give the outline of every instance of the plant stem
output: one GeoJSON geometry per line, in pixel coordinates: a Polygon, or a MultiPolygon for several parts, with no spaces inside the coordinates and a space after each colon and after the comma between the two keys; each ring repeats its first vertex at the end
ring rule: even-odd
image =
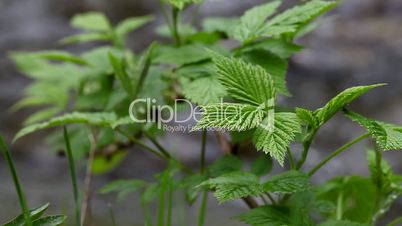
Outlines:
{"type": "Polygon", "coordinates": [[[265,205],[269,205],[269,202],[268,201],[263,194],[260,196],[260,197],[263,202],[265,205]]]}
{"type": "Polygon", "coordinates": [[[341,153],[360,141],[364,139],[370,135],[369,133],[366,133],[349,142],[344,145],[333,152],[326,158],[323,160],[308,173],[309,177],[313,175],[322,167],[328,162],[341,153]]]}
{"type": "Polygon", "coordinates": [[[141,207],[142,207],[145,220],[145,226],[152,226],[152,221],[150,216],[150,212],[147,205],[145,203],[141,203],[141,207]]]}
{"type": "Polygon", "coordinates": [[[88,213],[90,213],[90,202],[91,190],[92,176],[93,176],[92,172],[93,162],[95,157],[96,147],[96,141],[94,136],[92,132],[89,133],[89,138],[91,145],[90,149],[89,154],[86,171],[84,183],[84,196],[81,208],[81,225],[86,225],[86,218],[88,213]]]}
{"type": "Polygon", "coordinates": [[[164,214],[165,198],[165,194],[164,190],[166,189],[161,189],[159,196],[159,200],[158,215],[158,221],[157,225],[159,226],[163,226],[164,222],[164,214]]]}
{"type": "MultiPolygon", "coordinates": [[[[206,211],[206,207],[208,199],[208,189],[204,189],[200,206],[198,220],[198,226],[204,226],[205,220],[206,211]]],[[[200,174],[203,175],[205,174],[205,158],[207,131],[208,130],[203,130],[202,133],[201,145],[200,158],[200,174]]]]}
{"type": "Polygon", "coordinates": [[[146,150],[154,154],[160,158],[166,160],[167,158],[159,152],[155,150],[151,147],[144,143],[140,140],[134,137],[129,135],[128,133],[123,130],[119,128],[116,129],[116,130],[128,139],[135,144],[137,144],[146,150]]]}
{"type": "Polygon", "coordinates": [[[381,208],[382,210],[381,204],[383,196],[382,197],[383,179],[383,172],[381,164],[382,162],[382,154],[379,149],[375,142],[374,143],[375,160],[376,166],[376,170],[377,172],[375,176],[376,194],[375,203],[375,207],[377,210],[376,212],[371,219],[371,223],[374,225],[375,223],[381,215],[381,208]]]}
{"type": "Polygon", "coordinates": [[[173,29],[169,19],[168,13],[163,3],[162,4],[162,0],[159,0],[159,3],[162,14],[165,22],[169,29],[169,30],[173,37],[173,29]]]}
{"type": "Polygon", "coordinates": [[[342,189],[339,195],[338,194],[337,203],[336,214],[336,218],[337,220],[341,220],[342,219],[343,211],[343,192],[342,189]]]}
{"type": "Polygon", "coordinates": [[[208,197],[208,189],[205,189],[203,192],[202,197],[201,204],[199,212],[198,222],[198,226],[204,226],[205,221],[206,209],[208,197]]]}
{"type": "Polygon", "coordinates": [[[177,7],[172,7],[172,21],[173,35],[176,45],[179,46],[181,45],[181,41],[180,36],[178,29],[178,23],[179,9],[175,8],[177,7]]]}
{"type": "Polygon", "coordinates": [[[111,204],[109,202],[108,207],[109,213],[111,218],[112,224],[112,226],[117,226],[117,222],[116,221],[114,212],[111,204]]]}
{"type": "Polygon", "coordinates": [[[401,224],[402,222],[402,217],[400,217],[394,220],[390,223],[386,226],[396,226],[401,224]]]}
{"type": "Polygon", "coordinates": [[[20,206],[22,210],[25,222],[28,226],[33,226],[32,220],[30,216],[30,211],[29,211],[25,195],[24,193],[18,177],[15,166],[13,161],[9,150],[2,137],[1,135],[0,138],[0,150],[2,153],[7,162],[9,169],[11,172],[14,184],[19,198],[20,206]]]}
{"type": "Polygon", "coordinates": [[[171,226],[172,222],[172,215],[173,199],[173,189],[171,185],[170,186],[168,193],[168,205],[167,222],[167,226],[171,226]]]}
{"type": "Polygon", "coordinates": [[[157,44],[154,41],[147,50],[145,54],[140,62],[140,77],[137,84],[134,95],[134,99],[137,98],[140,92],[144,82],[148,74],[152,61],[152,53],[154,49],[157,44]]]}
{"type": "Polygon", "coordinates": [[[80,200],[78,188],[77,178],[76,175],[74,158],[72,153],[70,140],[69,137],[68,131],[66,126],[63,127],[64,132],[64,136],[66,148],[66,155],[67,153],[69,167],[71,180],[72,182],[74,199],[75,203],[75,215],[76,225],[79,226],[81,225],[80,200]]]}
{"type": "Polygon", "coordinates": [[[382,188],[383,182],[383,173],[381,164],[382,162],[382,155],[377,145],[375,143],[374,146],[375,156],[377,172],[376,184],[379,191],[380,193],[382,188]]]}
{"type": "Polygon", "coordinates": [[[267,192],[265,193],[266,195],[270,200],[272,204],[277,204],[275,200],[272,196],[272,195],[267,192]]]}
{"type": "Polygon", "coordinates": [[[163,155],[167,158],[171,158],[171,155],[159,142],[146,131],[144,131],[144,135],[154,144],[163,155]]]}
{"type": "Polygon", "coordinates": [[[296,167],[297,170],[299,170],[304,164],[307,159],[308,153],[313,140],[314,140],[316,134],[318,129],[315,129],[312,133],[308,140],[304,142],[303,143],[303,149],[302,156],[296,167]]]}
{"type": "Polygon", "coordinates": [[[246,196],[248,197],[243,197],[242,199],[250,209],[253,209],[258,207],[258,204],[255,199],[251,196],[246,196]]]}
{"type": "Polygon", "coordinates": [[[207,131],[205,130],[203,130],[202,133],[201,151],[200,160],[201,167],[200,168],[200,172],[202,175],[205,171],[205,155],[206,143],[207,131]]]}
{"type": "MultiPolygon", "coordinates": [[[[224,136],[221,132],[217,131],[215,133],[216,137],[217,135],[218,141],[219,143],[223,153],[226,155],[231,155],[235,147],[229,143],[229,142],[224,136]]],[[[258,204],[256,200],[251,196],[246,196],[248,197],[243,197],[242,199],[250,209],[257,208],[258,206],[258,204]]]]}
{"type": "Polygon", "coordinates": [[[146,150],[154,154],[160,158],[164,160],[172,160],[179,164],[179,166],[184,172],[188,174],[192,174],[193,173],[191,169],[179,161],[169,154],[169,156],[166,156],[162,154],[158,151],[156,150],[144,143],[140,140],[134,137],[129,135],[128,133],[123,130],[119,128],[116,128],[116,130],[132,142],[132,143],[140,145],[142,147],[146,150]]]}
{"type": "Polygon", "coordinates": [[[287,154],[289,159],[290,169],[293,169],[291,170],[295,169],[295,162],[290,149],[288,146],[287,150],[287,154]]]}

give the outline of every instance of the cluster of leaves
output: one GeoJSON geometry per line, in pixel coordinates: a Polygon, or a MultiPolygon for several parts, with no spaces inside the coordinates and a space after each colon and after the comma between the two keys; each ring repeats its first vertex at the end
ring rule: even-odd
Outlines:
{"type": "MultiPolygon", "coordinates": [[[[131,146],[136,145],[169,162],[166,170],[155,176],[156,181],[148,182],[139,178],[113,181],[99,191],[103,194],[114,192],[122,199],[133,192],[139,191],[146,225],[171,225],[174,192],[184,192],[187,202],[192,205],[202,193],[199,221],[200,226],[204,224],[207,195],[211,191],[220,203],[242,198],[252,210],[234,218],[253,226],[298,225],[302,226],[311,225],[331,226],[338,225],[355,226],[374,225],[402,193],[401,179],[382,158],[382,152],[388,150],[398,150],[402,148],[402,127],[366,118],[346,109],[347,105],[370,90],[385,85],[379,84],[352,87],[341,92],[321,108],[314,110],[299,108],[292,110],[281,105],[278,97],[291,95],[285,83],[289,57],[303,48],[295,43],[296,38],[312,30],[312,21],[338,4],[334,1],[311,0],[282,12],[278,11],[281,1],[277,0],[248,9],[240,18],[205,18],[198,27],[192,24],[185,24],[180,16],[180,11],[191,9],[190,5],[203,2],[196,0],[160,0],[161,8],[167,25],[156,28],[156,34],[174,39],[174,44],[152,43],[143,53],[135,53],[126,46],[125,39],[130,32],[152,21],[152,16],[129,18],[114,26],[103,14],[92,12],[76,15],[71,22],[72,26],[85,32],[60,40],[64,44],[95,42],[103,44],[78,54],[57,50],[30,53],[14,52],[11,56],[19,70],[34,80],[25,90],[25,98],[14,105],[13,110],[28,107],[40,108],[24,122],[25,127],[15,136],[14,141],[39,130],[68,125],[69,131],[56,130],[47,138],[56,152],[65,147],[69,160],[76,204],[76,223],[80,225],[79,209],[80,199],[75,176],[74,162],[88,156],[89,169],[96,173],[107,173],[120,163],[131,146]],[[133,123],[127,113],[132,100],[140,97],[155,99],[158,104],[170,104],[183,96],[203,108],[202,117],[193,130],[204,130],[201,148],[201,168],[197,173],[179,161],[156,140],[164,132],[157,129],[158,117],[147,123],[133,123]],[[319,129],[339,111],[367,129],[367,133],[343,146],[308,172],[301,170],[312,143],[319,129]],[[331,159],[355,143],[370,136],[377,142],[373,150],[368,152],[369,166],[371,178],[352,176],[334,178],[318,186],[312,185],[309,178],[331,159]],[[228,147],[234,147],[250,139],[261,156],[252,163],[250,170],[246,170],[241,160],[232,153],[217,160],[209,166],[205,166],[205,130],[211,127],[223,128],[232,132],[228,147]],[[270,174],[274,160],[284,167],[287,158],[290,170],[274,175],[270,174]],[[300,142],[304,148],[298,162],[291,148],[291,142],[300,142]],[[150,204],[158,201],[158,211],[156,223],[150,210],[150,204]],[[227,49],[225,40],[233,40],[239,45],[233,49],[227,49]],[[154,148],[141,140],[148,139],[154,148]],[[171,15],[166,11],[171,8],[171,15]]],[[[30,218],[35,224],[46,207],[31,211],[31,216],[17,217],[14,225],[25,225],[24,220],[30,218]]],[[[134,109],[135,116],[144,118],[149,106],[145,104],[134,109]]],[[[45,225],[57,225],[65,219],[60,216],[57,223],[45,225]]]]}

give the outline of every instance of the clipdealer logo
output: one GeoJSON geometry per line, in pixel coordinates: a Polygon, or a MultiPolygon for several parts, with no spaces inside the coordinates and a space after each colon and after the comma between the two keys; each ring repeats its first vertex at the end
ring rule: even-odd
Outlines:
{"type": "MultiPolygon", "coordinates": [[[[193,122],[198,123],[204,115],[203,121],[207,120],[211,124],[228,120],[236,115],[237,120],[242,121],[247,114],[245,110],[246,105],[242,106],[232,107],[225,105],[222,98],[219,103],[213,105],[213,110],[210,106],[206,107],[199,105],[195,105],[187,99],[176,99],[173,105],[160,105],[155,98],[143,98],[132,101],[129,107],[129,115],[132,121],[136,123],[147,123],[152,122],[157,124],[157,128],[165,131],[174,132],[188,132],[193,131],[194,125],[188,124],[183,126],[183,123],[188,123],[193,122]],[[184,105],[187,105],[189,110],[184,112],[179,110],[179,105],[182,110],[184,105]],[[208,108],[210,112],[206,112],[208,108]]],[[[273,131],[274,127],[274,107],[274,99],[270,99],[265,103],[259,106],[255,109],[262,110],[267,109],[267,117],[258,125],[267,131],[273,131]]],[[[222,131],[226,131],[224,128],[207,128],[207,130],[222,131]]]]}

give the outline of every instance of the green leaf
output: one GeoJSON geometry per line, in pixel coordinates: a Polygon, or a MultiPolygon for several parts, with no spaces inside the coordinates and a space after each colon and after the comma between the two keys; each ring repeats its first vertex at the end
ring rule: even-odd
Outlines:
{"type": "Polygon", "coordinates": [[[226,94],[225,88],[224,88],[214,76],[209,76],[197,79],[187,84],[183,88],[183,93],[186,98],[197,104],[203,105],[213,103],[218,103],[226,94]]]}
{"type": "Polygon", "coordinates": [[[110,22],[108,20],[105,16],[104,14],[97,12],[88,12],[81,14],[75,15],[71,21],[71,26],[82,29],[92,31],[109,31],[111,28],[110,22]]]}
{"type": "Polygon", "coordinates": [[[293,55],[294,54],[301,51],[303,47],[294,43],[284,40],[286,39],[274,38],[269,38],[271,39],[262,40],[260,41],[244,47],[240,49],[242,52],[246,52],[252,50],[260,50],[260,49],[268,51],[278,56],[283,59],[287,59],[293,55]]]}
{"type": "Polygon", "coordinates": [[[119,23],[116,27],[115,30],[116,35],[118,36],[122,43],[125,39],[127,35],[127,34],[154,20],[155,19],[154,16],[150,15],[145,15],[147,16],[138,17],[134,17],[128,18],[119,23]]]}
{"type": "Polygon", "coordinates": [[[291,225],[290,222],[291,224],[289,217],[289,209],[285,207],[279,206],[260,206],[262,207],[255,208],[249,211],[248,212],[235,217],[235,219],[240,220],[240,221],[252,226],[278,226],[291,225]]]}
{"type": "Polygon", "coordinates": [[[112,65],[116,76],[123,88],[126,92],[130,98],[134,99],[135,97],[134,98],[135,93],[133,85],[126,71],[126,69],[123,64],[123,59],[119,59],[110,52],[109,55],[109,60],[111,64],[112,65]]]}
{"type": "Polygon", "coordinates": [[[274,14],[277,9],[282,2],[277,0],[262,5],[256,6],[246,11],[240,19],[240,23],[238,25],[235,29],[234,36],[238,41],[243,42],[257,38],[260,34],[264,24],[267,18],[274,14]]]}
{"type": "Polygon", "coordinates": [[[93,159],[92,172],[95,174],[103,174],[108,172],[114,169],[120,164],[127,154],[127,152],[125,151],[121,151],[119,152],[114,154],[110,156],[95,156],[94,161],[93,159]]]}
{"type": "MultiPolygon", "coordinates": [[[[49,207],[49,203],[47,203],[37,208],[33,209],[30,210],[30,219],[34,221],[40,218],[48,208],[49,207]]],[[[7,223],[6,223],[1,226],[24,226],[25,224],[25,220],[23,214],[21,214],[12,220],[7,223]]]]}
{"type": "Polygon", "coordinates": [[[74,35],[64,38],[61,41],[60,39],[60,43],[65,45],[69,44],[80,43],[90,42],[97,41],[110,41],[111,39],[111,35],[107,33],[83,33],[85,34],[80,34],[74,35]]]}
{"type": "Polygon", "coordinates": [[[63,215],[53,215],[55,216],[50,216],[44,217],[34,221],[33,224],[33,226],[57,226],[63,224],[67,217],[63,215]]]}
{"type": "Polygon", "coordinates": [[[181,10],[188,4],[195,3],[199,3],[203,1],[204,0],[161,0],[181,10]]]}
{"type": "Polygon", "coordinates": [[[114,72],[113,67],[109,59],[109,53],[111,53],[118,58],[122,58],[123,54],[122,51],[116,48],[109,46],[102,46],[91,50],[86,52],[82,54],[82,58],[88,62],[88,64],[92,67],[85,73],[93,74],[95,78],[99,78],[100,75],[107,74],[111,74],[114,72]]]}
{"type": "Polygon", "coordinates": [[[213,189],[215,189],[214,195],[218,200],[220,204],[227,201],[233,200],[252,195],[257,196],[263,193],[262,187],[259,181],[258,177],[251,173],[238,171],[239,172],[234,172],[222,175],[218,177],[207,180],[200,184],[200,186],[208,186],[213,189]]]}
{"type": "Polygon", "coordinates": [[[296,115],[296,114],[288,112],[280,112],[274,114],[274,123],[273,127],[269,125],[270,122],[267,117],[256,130],[253,137],[253,141],[257,149],[257,150],[261,150],[265,153],[268,154],[268,153],[282,165],[283,165],[286,154],[291,141],[293,141],[298,133],[300,133],[300,122],[296,115]]]}
{"type": "Polygon", "coordinates": [[[213,60],[222,84],[226,89],[229,95],[233,98],[241,102],[257,106],[264,104],[268,104],[268,107],[272,107],[275,97],[275,91],[273,79],[269,73],[262,67],[250,64],[242,60],[233,58],[228,58],[216,53],[213,53],[213,60]]]}
{"type": "Polygon", "coordinates": [[[132,179],[134,180],[116,180],[109,183],[101,188],[100,191],[101,194],[105,194],[114,192],[118,193],[118,199],[121,200],[127,196],[129,194],[136,191],[141,188],[145,187],[146,183],[142,180],[132,179]]]}
{"type": "Polygon", "coordinates": [[[245,52],[240,57],[250,63],[258,65],[262,67],[271,75],[274,82],[275,89],[280,93],[287,96],[291,96],[287,88],[286,81],[286,76],[288,65],[287,61],[277,56],[266,50],[260,49],[256,50],[253,50],[245,52]]]}
{"type": "Polygon", "coordinates": [[[208,171],[211,176],[212,177],[216,177],[221,175],[224,174],[236,171],[240,171],[242,167],[242,161],[237,157],[233,155],[225,155],[217,160],[212,164],[208,167],[208,171]]]}
{"type": "Polygon", "coordinates": [[[155,52],[156,57],[153,60],[154,63],[167,64],[175,65],[179,66],[192,63],[198,62],[210,58],[209,54],[205,50],[201,45],[185,45],[180,47],[162,46],[158,48],[155,52]]]}
{"type": "MultiPolygon", "coordinates": [[[[370,179],[357,176],[351,176],[347,177],[343,177],[335,178],[317,187],[317,200],[323,200],[332,202],[334,205],[338,205],[342,219],[364,223],[369,222],[372,218],[375,208],[375,202],[374,202],[376,195],[376,188],[370,179]]],[[[336,213],[332,213],[329,217],[334,218],[336,217],[336,213]]]]}
{"type": "Polygon", "coordinates": [[[60,112],[61,112],[61,109],[58,107],[50,107],[36,112],[31,115],[24,121],[24,125],[26,125],[43,121],[48,119],[54,116],[60,112]]]}
{"type": "Polygon", "coordinates": [[[318,118],[320,125],[324,124],[327,121],[335,114],[344,107],[350,103],[354,100],[367,92],[372,89],[378,87],[385,85],[386,84],[374,84],[376,85],[360,86],[352,87],[345,90],[336,96],[332,99],[323,107],[319,109],[315,112],[317,118],[318,118]]]}
{"type": "Polygon", "coordinates": [[[152,183],[147,186],[146,187],[144,191],[141,195],[141,201],[142,205],[146,205],[150,203],[157,198],[161,190],[161,188],[160,184],[156,183],[152,183]]]}
{"type": "Polygon", "coordinates": [[[392,169],[388,162],[383,159],[381,159],[380,167],[380,171],[379,171],[376,160],[376,155],[374,151],[370,150],[367,153],[367,157],[370,173],[374,183],[381,175],[381,177],[385,177],[392,174],[392,169]]]}
{"type": "Polygon", "coordinates": [[[259,176],[263,176],[270,172],[272,169],[273,162],[271,157],[267,155],[262,155],[252,163],[251,168],[251,172],[256,175],[259,176]]]}
{"type": "Polygon", "coordinates": [[[59,61],[68,62],[80,65],[87,65],[87,62],[83,59],[70,53],[65,51],[55,50],[51,50],[47,51],[43,51],[37,52],[32,53],[33,56],[37,56],[44,59],[50,60],[54,60],[59,61]]]}
{"type": "Polygon", "coordinates": [[[254,128],[260,125],[265,116],[265,111],[259,107],[251,106],[251,105],[228,103],[222,103],[218,104],[210,104],[202,107],[203,112],[202,115],[203,115],[201,119],[193,129],[194,130],[204,129],[214,127],[222,128],[233,131],[242,131],[254,128]]]}
{"type": "Polygon", "coordinates": [[[317,128],[319,123],[319,122],[315,115],[313,111],[307,109],[301,108],[296,108],[296,113],[299,118],[300,119],[305,122],[309,125],[314,128],[317,128]]]}
{"type": "Polygon", "coordinates": [[[323,200],[319,200],[315,202],[315,206],[314,207],[319,213],[328,214],[333,213],[336,209],[336,207],[334,203],[327,201],[323,200]]]}
{"type": "MultiPolygon", "coordinates": [[[[178,32],[181,38],[186,39],[190,36],[194,35],[197,31],[197,30],[194,26],[190,24],[182,23],[178,22],[177,27],[178,32]]],[[[155,31],[155,33],[162,37],[169,38],[172,36],[171,31],[168,25],[167,24],[163,24],[165,25],[158,26],[155,31]]]]}
{"type": "Polygon", "coordinates": [[[356,113],[345,110],[345,114],[352,120],[356,122],[362,126],[368,131],[379,146],[383,151],[390,150],[398,150],[402,149],[402,127],[395,125],[382,122],[369,119],[362,116],[356,113]]]}
{"type": "Polygon", "coordinates": [[[185,194],[187,202],[191,205],[195,202],[201,189],[198,187],[196,187],[204,181],[205,181],[206,177],[207,176],[199,174],[195,174],[184,178],[180,183],[179,187],[185,189],[185,194]]]}
{"type": "Polygon", "coordinates": [[[356,222],[354,222],[346,220],[336,220],[333,219],[326,221],[323,223],[319,224],[319,226],[369,226],[369,224],[364,224],[356,222]]]}
{"type": "Polygon", "coordinates": [[[266,182],[263,184],[264,190],[264,191],[268,192],[283,193],[295,193],[307,190],[310,186],[309,180],[307,175],[301,172],[293,170],[291,170],[272,177],[266,182]]]}
{"type": "Polygon", "coordinates": [[[99,126],[114,127],[115,123],[118,119],[115,113],[88,113],[74,112],[72,113],[65,114],[61,116],[53,118],[45,122],[36,124],[30,125],[24,128],[17,133],[14,139],[14,142],[22,137],[39,130],[68,124],[75,123],[81,123],[99,126]]]}
{"type": "Polygon", "coordinates": [[[239,22],[239,19],[235,18],[230,18],[212,17],[208,17],[203,20],[202,25],[204,31],[209,32],[222,32],[227,34],[231,34],[239,22]]]}
{"type": "MultiPolygon", "coordinates": [[[[86,126],[82,124],[83,125],[74,125],[69,127],[69,137],[74,159],[77,161],[81,159],[89,153],[91,147],[91,143],[89,139],[89,132],[90,132],[86,126]]],[[[51,150],[55,153],[59,152],[60,150],[64,150],[65,144],[64,134],[62,130],[58,130],[51,133],[47,139],[47,143],[51,146],[51,150]]]]}
{"type": "Polygon", "coordinates": [[[285,33],[290,33],[293,35],[297,33],[297,32],[312,20],[333,8],[337,5],[337,1],[330,1],[312,0],[302,5],[294,7],[274,17],[267,22],[261,32],[262,36],[278,36],[285,33]]]}

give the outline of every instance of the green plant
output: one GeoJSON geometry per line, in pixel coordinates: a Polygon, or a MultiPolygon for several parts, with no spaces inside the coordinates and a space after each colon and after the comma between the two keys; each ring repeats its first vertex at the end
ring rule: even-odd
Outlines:
{"type": "MultiPolygon", "coordinates": [[[[153,42],[143,53],[135,53],[126,47],[125,40],[128,33],[152,21],[152,16],[129,18],[113,27],[104,14],[92,12],[78,15],[72,19],[71,25],[86,32],[63,39],[62,43],[67,44],[97,41],[108,44],[77,54],[58,50],[29,53],[17,52],[10,54],[20,71],[33,79],[33,83],[25,89],[26,97],[14,105],[14,110],[24,107],[37,106],[43,107],[25,121],[25,126],[15,137],[14,141],[41,129],[64,126],[64,132],[56,129],[48,139],[56,151],[65,145],[69,163],[75,201],[76,225],[85,225],[85,216],[91,178],[95,174],[107,173],[120,163],[132,146],[136,145],[167,162],[166,170],[156,175],[153,182],[136,179],[112,181],[100,190],[101,194],[116,192],[120,199],[133,192],[139,191],[146,225],[174,225],[173,198],[174,193],[184,194],[190,206],[200,198],[198,226],[205,225],[206,207],[209,193],[213,193],[219,203],[242,199],[251,210],[233,218],[253,226],[286,225],[319,225],[323,226],[344,225],[375,225],[402,193],[402,177],[394,173],[389,165],[382,157],[384,151],[402,149],[402,127],[366,118],[347,109],[351,102],[370,90],[385,85],[381,84],[352,87],[340,93],[321,108],[314,110],[299,108],[291,110],[279,104],[276,97],[290,95],[285,83],[289,57],[303,48],[294,42],[296,38],[314,29],[312,21],[337,5],[334,1],[311,0],[282,12],[278,12],[281,1],[277,0],[249,9],[239,18],[205,18],[199,30],[192,24],[183,23],[180,15],[183,10],[191,10],[190,5],[202,3],[197,0],[161,0],[160,4],[166,24],[156,29],[159,35],[172,38],[173,44],[153,42]],[[166,112],[159,108],[151,108],[156,105],[171,106],[183,97],[202,107],[202,117],[192,130],[202,130],[200,150],[200,166],[198,170],[188,167],[158,142],[158,138],[165,132],[161,128],[166,112]],[[365,128],[367,132],[342,146],[307,172],[303,167],[312,144],[320,128],[339,111],[365,128]],[[320,185],[312,185],[308,180],[328,162],[356,143],[368,138],[374,139],[373,151],[368,151],[368,160],[371,177],[349,176],[334,178],[320,185]],[[226,155],[207,166],[205,159],[207,132],[211,127],[230,131],[230,140],[226,139],[221,131],[215,132],[226,155]],[[260,157],[252,163],[250,170],[243,170],[243,161],[236,154],[236,146],[251,139],[260,157]],[[88,158],[85,188],[81,196],[75,174],[75,159],[88,158]],[[132,101],[142,98],[155,99],[152,106],[143,103],[132,108],[132,101]],[[276,175],[270,175],[274,160],[287,170],[276,175]],[[300,143],[303,148],[300,158],[296,158],[297,150],[291,150],[291,142],[300,143]],[[151,214],[149,207],[152,202],[158,202],[158,214],[151,214]],[[234,40],[238,45],[230,50],[222,40],[234,40]],[[133,122],[128,113],[128,109],[138,119],[145,119],[143,123],[133,122]],[[150,121],[146,112],[153,113],[150,121]],[[69,123],[69,133],[65,127],[69,123]]],[[[17,178],[16,183],[24,215],[19,218],[20,225],[37,225],[33,214],[29,215],[17,178]]],[[[117,224],[110,206],[112,225],[117,224]]],[[[17,177],[11,163],[12,175],[17,177]]],[[[6,151],[7,162],[12,163],[6,151]]],[[[397,219],[390,226],[402,221],[397,219]]]]}

